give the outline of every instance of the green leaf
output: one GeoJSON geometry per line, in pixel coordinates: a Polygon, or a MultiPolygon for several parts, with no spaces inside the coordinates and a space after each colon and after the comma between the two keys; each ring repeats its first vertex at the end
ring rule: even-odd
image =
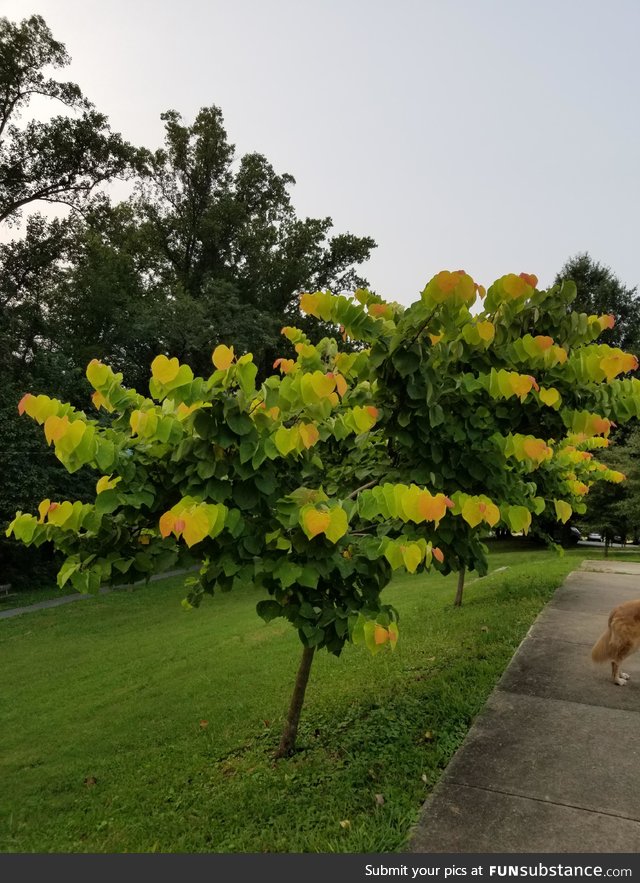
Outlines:
{"type": "Polygon", "coordinates": [[[247,362],[236,365],[236,377],[243,394],[248,398],[252,397],[255,393],[255,381],[257,373],[257,366],[252,362],[247,362]]]}
{"type": "Polygon", "coordinates": [[[402,378],[415,372],[420,365],[421,359],[420,355],[416,350],[396,349],[391,358],[394,366],[402,378]]]}
{"type": "Polygon", "coordinates": [[[267,623],[276,618],[284,615],[284,609],[279,603],[273,600],[262,600],[256,606],[257,614],[267,623]]]}
{"type": "Polygon", "coordinates": [[[230,410],[226,415],[226,420],[228,425],[235,434],[241,436],[247,435],[254,430],[253,422],[246,414],[230,410]]]}
{"type": "Polygon", "coordinates": [[[62,565],[59,570],[57,576],[57,583],[58,587],[63,588],[75,572],[79,569],[80,565],[79,559],[74,556],[68,558],[62,565]]]}
{"type": "Polygon", "coordinates": [[[277,579],[281,584],[283,588],[287,588],[297,582],[302,572],[302,568],[298,565],[281,557],[273,571],[273,577],[277,579]]]}
{"type": "Polygon", "coordinates": [[[299,585],[307,588],[316,589],[318,584],[319,576],[317,569],[312,566],[308,565],[303,567],[297,581],[299,585]]]}
{"type": "Polygon", "coordinates": [[[109,514],[115,511],[120,504],[119,493],[114,489],[108,489],[97,495],[95,505],[96,512],[103,514],[109,514]]]}

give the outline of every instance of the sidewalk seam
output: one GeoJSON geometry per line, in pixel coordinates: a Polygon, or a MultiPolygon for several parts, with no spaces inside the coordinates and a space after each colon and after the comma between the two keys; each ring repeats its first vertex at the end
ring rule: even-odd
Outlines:
{"type": "MultiPolygon", "coordinates": [[[[581,702],[568,698],[560,698],[553,696],[543,696],[533,693],[525,693],[504,688],[497,684],[493,692],[499,691],[505,694],[510,695],[519,696],[530,699],[531,698],[556,702],[567,703],[588,708],[607,708],[613,712],[619,712],[633,714],[640,714],[640,709],[623,709],[610,706],[597,705],[592,703],[581,702]]],[[[484,706],[477,716],[478,718],[484,711],[484,706]]],[[[491,697],[487,698],[487,704],[491,697]]],[[[462,750],[463,744],[458,750],[462,750]]],[[[470,727],[468,733],[472,732],[470,727]]],[[[475,724],[475,718],[472,725],[475,724]]]]}
{"type": "Polygon", "coordinates": [[[599,815],[634,822],[640,825],[640,818],[636,818],[584,807],[576,804],[560,802],[522,794],[515,792],[475,785],[463,782],[458,782],[451,778],[447,778],[443,784],[452,785],[464,788],[469,788],[491,794],[493,793],[525,800],[529,800],[544,804],[574,809],[595,815],[599,815]]]}

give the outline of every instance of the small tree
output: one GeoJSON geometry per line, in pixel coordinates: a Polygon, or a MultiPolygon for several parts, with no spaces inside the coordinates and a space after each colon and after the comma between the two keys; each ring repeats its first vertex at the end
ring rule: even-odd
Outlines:
{"type": "MultiPolygon", "coordinates": [[[[152,362],[151,400],[121,386],[122,377],[94,359],[87,369],[95,406],[111,419],[90,420],[80,411],[45,396],[25,395],[18,408],[44,425],[45,436],[70,472],[86,464],[106,474],[97,481],[95,503],[42,501],[38,517],[19,514],[7,531],[28,545],[51,541],[67,556],[57,579],[61,587],[71,584],[79,591],[95,591],[103,581],[135,579],[173,565],[201,561],[199,578],[193,578],[185,607],[197,607],[203,596],[250,582],[267,591],[268,598],[258,603],[258,613],[267,621],[281,615],[295,625],[304,649],[279,756],[292,752],[309,671],[315,650],[324,647],[337,655],[355,632],[374,651],[397,640],[396,611],[380,602],[380,593],[391,577],[390,548],[400,551],[401,560],[411,571],[442,555],[427,542],[405,545],[394,539],[369,535],[370,524],[357,510],[358,488],[355,477],[364,444],[379,415],[370,400],[366,354],[341,354],[332,340],[314,347],[295,329],[284,329],[299,348],[298,361],[280,361],[283,377],[271,376],[258,392],[255,387],[256,369],[249,354],[236,360],[232,349],[220,345],[213,353],[214,373],[207,379],[195,378],[190,368],[162,355],[152,362]],[[321,485],[333,460],[332,496],[321,485]],[[357,468],[344,469],[349,459],[357,468]]],[[[412,488],[412,520],[441,519],[447,510],[446,498],[412,488]]],[[[374,519],[380,508],[373,502],[371,508],[374,519]]]]}
{"type": "Polygon", "coordinates": [[[543,515],[566,522],[573,512],[585,512],[584,495],[596,478],[618,480],[618,474],[592,461],[591,449],[608,445],[607,438],[614,419],[624,422],[640,415],[640,382],[614,378],[637,367],[637,357],[594,342],[604,330],[613,327],[614,317],[572,312],[570,308],[576,296],[576,287],[569,281],[539,292],[536,276],[509,274],[496,281],[487,292],[463,272],[441,272],[427,284],[419,301],[405,310],[366,291],[357,291],[358,305],[325,292],[302,296],[302,308],[319,318],[342,324],[346,333],[370,345],[370,361],[377,378],[374,402],[381,412],[381,427],[398,480],[409,479],[446,494],[454,503],[453,513],[463,517],[441,524],[436,535],[445,556],[444,571],[455,570],[460,574],[455,604],[461,604],[465,570],[486,571],[486,550],[481,541],[481,532],[502,522],[513,532],[528,532],[533,518],[543,515]],[[470,309],[479,296],[485,308],[475,316],[470,309]]]}
{"type": "MultiPolygon", "coordinates": [[[[569,397],[573,388],[622,413],[623,407],[640,410],[639,382],[611,379],[631,364],[624,354],[576,344],[573,362],[560,345],[514,335],[512,327],[518,314],[552,296],[517,277],[506,277],[488,292],[489,305],[504,291],[510,296],[497,302],[493,321],[472,316],[468,308],[476,286],[466,274],[439,274],[427,287],[420,303],[406,311],[361,291],[360,304],[322,292],[302,297],[302,309],[328,322],[340,322],[355,339],[373,343],[369,351],[345,353],[329,338],[314,347],[297,328],[282,329],[296,350],[296,359],[277,359],[278,372],[255,388],[257,370],[249,354],[236,359],[232,349],[220,344],[213,352],[214,371],[208,379],[196,377],[188,366],[162,355],[153,360],[149,399],[122,386],[122,376],[94,359],[86,370],[99,420],[49,397],[26,394],[18,408],[44,425],[45,437],[70,472],[87,464],[100,472],[94,503],[42,501],[37,516],[18,513],[7,532],[28,545],[51,541],[67,556],[58,576],[58,585],[95,592],[103,581],[133,579],[177,564],[202,563],[184,606],[196,607],[204,595],[250,582],[268,594],[256,607],[264,620],[285,617],[297,630],[304,650],[278,756],[292,752],[314,650],[324,648],[338,655],[348,640],[362,641],[374,652],[397,643],[397,612],[380,598],[395,568],[414,572],[434,565],[445,572],[468,566],[486,569],[485,551],[478,534],[479,525],[504,523],[514,530],[528,530],[533,512],[552,507],[559,519],[567,518],[579,484],[565,441],[558,444],[518,432],[528,409],[530,422],[549,411],[554,429],[571,428],[580,444],[609,430],[610,421],[594,413],[561,408],[558,389],[539,386],[531,375],[494,367],[498,359],[547,359],[569,397]],[[555,460],[553,499],[542,498],[533,474],[555,460]],[[580,380],[583,369],[607,383],[580,380]],[[489,368],[489,346],[496,340],[493,366],[489,368]]],[[[576,320],[587,338],[601,321],[576,320]]],[[[553,487],[549,477],[539,487],[553,487]]]]}

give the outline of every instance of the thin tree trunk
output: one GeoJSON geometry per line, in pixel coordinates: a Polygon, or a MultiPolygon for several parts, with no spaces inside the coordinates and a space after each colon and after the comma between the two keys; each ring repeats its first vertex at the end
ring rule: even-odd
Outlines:
{"type": "Polygon", "coordinates": [[[457,590],[454,602],[454,607],[460,607],[462,604],[463,592],[464,586],[466,569],[463,565],[460,570],[458,575],[458,579],[457,590]]]}
{"type": "Polygon", "coordinates": [[[314,657],[315,648],[305,648],[303,650],[285,726],[278,749],[275,755],[276,759],[289,756],[294,752],[299,721],[312,662],[314,657]]]}
{"type": "Polygon", "coordinates": [[[604,557],[607,558],[609,553],[609,540],[608,536],[605,536],[605,546],[604,557]]]}

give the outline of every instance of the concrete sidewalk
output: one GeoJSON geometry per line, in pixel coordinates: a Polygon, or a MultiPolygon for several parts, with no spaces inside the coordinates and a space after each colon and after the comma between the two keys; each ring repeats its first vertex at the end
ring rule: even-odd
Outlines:
{"type": "Polygon", "coordinates": [[[640,564],[612,561],[585,561],[581,570],[573,571],[537,619],[426,804],[409,844],[409,851],[420,853],[588,853],[640,853],[640,653],[623,664],[632,677],[626,687],[612,684],[609,665],[595,666],[590,659],[590,649],[606,627],[609,612],[616,604],[640,597],[640,564]]]}

